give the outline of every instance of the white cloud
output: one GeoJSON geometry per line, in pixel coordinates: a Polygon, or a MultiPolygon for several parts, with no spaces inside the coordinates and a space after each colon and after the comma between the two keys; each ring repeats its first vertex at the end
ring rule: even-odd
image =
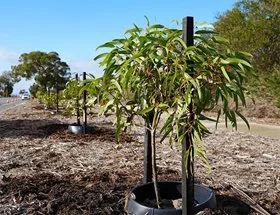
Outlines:
{"type": "Polygon", "coordinates": [[[20,55],[21,54],[18,54],[14,52],[8,50],[0,47],[0,62],[3,63],[16,64],[20,55]]]}
{"type": "Polygon", "coordinates": [[[209,23],[205,23],[207,22],[203,23],[198,23],[197,26],[199,29],[209,29],[213,30],[214,28],[213,24],[209,23]]]}
{"type": "Polygon", "coordinates": [[[89,73],[94,75],[96,77],[100,77],[102,74],[102,69],[103,68],[99,67],[98,63],[92,60],[68,60],[68,63],[71,69],[71,73],[77,73],[81,74],[83,72],[89,73]]]}

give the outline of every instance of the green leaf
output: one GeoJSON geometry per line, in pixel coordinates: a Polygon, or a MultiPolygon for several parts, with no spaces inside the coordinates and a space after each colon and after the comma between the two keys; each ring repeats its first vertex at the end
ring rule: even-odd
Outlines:
{"type": "Polygon", "coordinates": [[[138,58],[142,55],[142,54],[141,50],[140,52],[135,54],[130,58],[123,63],[123,65],[118,69],[121,71],[127,66],[134,60],[138,58]]]}
{"type": "Polygon", "coordinates": [[[101,48],[114,48],[115,46],[115,42],[111,41],[113,42],[108,42],[101,45],[96,48],[96,50],[100,49],[101,48]]]}
{"type": "Polygon", "coordinates": [[[190,147],[189,150],[188,148],[184,154],[184,164],[186,168],[189,164],[188,161],[189,161],[189,157],[191,156],[191,153],[192,151],[190,147]]]}
{"type": "Polygon", "coordinates": [[[152,29],[159,28],[157,29],[165,28],[163,25],[159,24],[156,24],[151,26],[148,28],[152,29]]]}
{"type": "Polygon", "coordinates": [[[208,169],[212,169],[209,167],[211,167],[209,162],[204,152],[203,152],[197,147],[195,147],[194,152],[195,156],[197,156],[201,159],[208,169]]]}
{"type": "Polygon", "coordinates": [[[137,104],[137,101],[133,100],[130,100],[126,102],[126,105],[133,105],[137,104]]]}
{"type": "Polygon", "coordinates": [[[144,115],[152,111],[154,108],[153,106],[149,107],[148,107],[138,112],[139,115],[144,115]]]}
{"type": "Polygon", "coordinates": [[[187,49],[187,45],[186,44],[181,38],[177,37],[172,40],[174,43],[175,41],[179,42],[180,46],[181,44],[183,48],[186,49],[187,49]]]}
{"type": "Polygon", "coordinates": [[[99,60],[97,59],[103,58],[109,54],[107,53],[103,53],[98,55],[94,58],[94,61],[99,60]]]}
{"type": "Polygon", "coordinates": [[[167,136],[169,136],[173,130],[172,126],[167,126],[169,127],[165,127],[167,128],[163,130],[166,132],[164,132],[162,137],[160,141],[161,142],[163,142],[167,136]]]}
{"type": "Polygon", "coordinates": [[[216,36],[215,36],[212,38],[214,42],[227,45],[229,44],[229,40],[226,39],[222,37],[216,36]]]}
{"type": "Polygon", "coordinates": [[[169,108],[169,105],[168,104],[160,103],[157,107],[160,109],[165,110],[169,108]]]}
{"type": "Polygon", "coordinates": [[[230,82],[231,81],[224,67],[222,66],[221,65],[221,70],[225,78],[230,82]]]}
{"type": "Polygon", "coordinates": [[[253,57],[253,55],[247,52],[239,51],[235,53],[238,55],[236,56],[242,56],[249,57],[253,57]]]}
{"type": "Polygon", "coordinates": [[[142,30],[143,29],[139,28],[136,24],[133,24],[133,25],[137,31],[138,32],[140,33],[142,30]]]}
{"type": "Polygon", "coordinates": [[[227,64],[225,65],[229,64],[233,64],[238,65],[239,63],[244,65],[250,68],[252,68],[252,65],[246,61],[241,59],[235,58],[228,58],[224,60],[222,58],[221,63],[223,64],[227,64]]]}
{"type": "Polygon", "coordinates": [[[199,120],[206,120],[214,122],[216,122],[216,120],[212,118],[206,116],[202,114],[199,115],[199,120]]]}
{"type": "Polygon", "coordinates": [[[232,127],[234,127],[237,131],[237,123],[236,119],[235,112],[231,110],[230,112],[231,114],[231,119],[232,127]]]}
{"type": "Polygon", "coordinates": [[[238,111],[235,111],[235,112],[246,124],[249,130],[250,130],[250,125],[246,118],[238,111]]]}
{"type": "Polygon", "coordinates": [[[123,92],[120,85],[119,84],[115,79],[112,79],[111,82],[111,84],[115,85],[120,93],[122,93],[123,92]]]}
{"type": "Polygon", "coordinates": [[[200,31],[196,31],[195,34],[200,34],[198,35],[203,34],[217,34],[217,32],[209,30],[198,30],[200,31]]]}
{"type": "Polygon", "coordinates": [[[225,125],[227,129],[228,127],[228,112],[225,111],[224,114],[225,112],[225,125]]]}
{"type": "Polygon", "coordinates": [[[150,26],[150,22],[149,19],[145,14],[144,18],[145,17],[147,24],[148,28],[150,26]]]}
{"type": "Polygon", "coordinates": [[[114,104],[114,100],[112,100],[114,99],[110,100],[105,104],[103,108],[103,112],[106,112],[110,106],[114,104]]]}
{"type": "Polygon", "coordinates": [[[241,101],[243,106],[246,107],[246,101],[243,91],[238,90],[237,93],[241,101]]]}

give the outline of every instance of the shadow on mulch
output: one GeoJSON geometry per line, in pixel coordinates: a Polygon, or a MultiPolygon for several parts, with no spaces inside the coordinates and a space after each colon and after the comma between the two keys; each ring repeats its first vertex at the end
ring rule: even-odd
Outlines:
{"type": "Polygon", "coordinates": [[[32,120],[24,119],[22,120],[0,120],[0,137],[3,138],[15,138],[19,137],[26,136],[33,138],[40,138],[45,137],[48,133],[48,131],[46,130],[42,132],[43,131],[38,130],[40,126],[54,124],[58,123],[58,121],[54,120],[41,120],[43,119],[36,120],[32,120]]]}
{"type": "Polygon", "coordinates": [[[251,208],[246,204],[240,200],[235,197],[226,195],[216,195],[217,205],[217,209],[214,210],[217,215],[219,214],[224,215],[224,214],[237,215],[249,215],[251,211],[251,208]]]}
{"type": "MultiPolygon", "coordinates": [[[[78,135],[68,132],[68,124],[61,124],[55,120],[29,120],[0,120],[0,138],[14,138],[26,136],[32,138],[41,138],[48,137],[56,139],[62,139],[65,141],[74,141],[81,140],[87,142],[94,140],[107,141],[116,142],[116,138],[115,129],[108,127],[94,126],[93,130],[84,134],[78,135]]],[[[130,142],[134,141],[133,139],[133,135],[124,132],[121,136],[121,142],[130,142]]]]}
{"type": "MultiPolygon", "coordinates": [[[[95,140],[103,141],[116,142],[116,133],[114,128],[88,125],[94,128],[85,134],[74,134],[68,131],[68,125],[66,124],[50,124],[52,125],[48,125],[38,128],[43,131],[44,131],[45,134],[49,136],[49,138],[66,141],[80,141],[89,142],[95,140]]],[[[123,132],[121,135],[121,141],[124,142],[135,142],[134,136],[130,134],[123,132]]]]}

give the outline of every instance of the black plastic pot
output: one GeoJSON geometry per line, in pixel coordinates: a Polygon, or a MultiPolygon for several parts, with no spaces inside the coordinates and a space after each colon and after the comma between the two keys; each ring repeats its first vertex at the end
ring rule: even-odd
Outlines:
{"type": "MultiPolygon", "coordinates": [[[[94,132],[95,129],[96,131],[96,127],[95,126],[91,126],[87,125],[86,128],[86,133],[90,133],[94,132]]],[[[83,127],[84,129],[84,126],[83,127]]]]}
{"type": "MultiPolygon", "coordinates": [[[[145,183],[147,184],[140,185],[133,188],[128,202],[128,213],[135,215],[182,215],[182,209],[171,208],[163,209],[153,208],[144,204],[146,199],[155,199],[155,195],[153,183],[145,183]]],[[[206,208],[212,208],[216,206],[216,201],[214,191],[202,185],[195,184],[194,191],[194,197],[196,201],[196,205],[194,207],[194,213],[198,213],[206,208]]],[[[174,200],[182,198],[181,190],[182,190],[181,182],[169,181],[159,182],[159,186],[160,194],[162,199],[174,200]]]]}

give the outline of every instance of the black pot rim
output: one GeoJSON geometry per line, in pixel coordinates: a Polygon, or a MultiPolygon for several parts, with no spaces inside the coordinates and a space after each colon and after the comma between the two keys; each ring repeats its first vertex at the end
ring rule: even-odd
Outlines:
{"type": "MultiPolygon", "coordinates": [[[[139,207],[141,211],[150,211],[152,215],[153,214],[162,214],[163,210],[165,215],[166,214],[173,212],[172,214],[180,214],[182,213],[182,209],[178,208],[179,209],[173,208],[163,209],[153,208],[143,204],[140,199],[137,200],[137,195],[135,195],[135,193],[137,194],[141,188],[147,191],[147,187],[150,186],[154,187],[153,186],[153,182],[148,182],[150,183],[141,184],[134,187],[131,191],[131,193],[133,193],[136,198],[136,199],[131,198],[133,195],[129,197],[128,211],[133,213],[134,208],[135,208],[139,207]]],[[[203,185],[199,184],[195,184],[195,193],[197,193],[201,195],[205,195],[202,202],[200,196],[200,202],[196,205],[194,207],[194,212],[196,213],[205,209],[206,208],[212,208],[214,207],[216,202],[215,199],[215,195],[213,190],[203,185]]],[[[158,186],[174,186],[175,190],[173,194],[170,194],[174,196],[175,196],[174,200],[177,199],[181,198],[181,187],[182,183],[179,181],[160,181],[158,186]],[[180,192],[180,196],[178,196],[179,194],[180,192]]],[[[146,193],[146,197],[147,199],[150,195],[146,193]]],[[[151,192],[155,192],[152,189],[151,192]]]]}
{"type": "Polygon", "coordinates": [[[70,126],[74,126],[78,127],[82,127],[84,126],[80,124],[76,124],[74,123],[72,124],[67,125],[70,126]]]}

